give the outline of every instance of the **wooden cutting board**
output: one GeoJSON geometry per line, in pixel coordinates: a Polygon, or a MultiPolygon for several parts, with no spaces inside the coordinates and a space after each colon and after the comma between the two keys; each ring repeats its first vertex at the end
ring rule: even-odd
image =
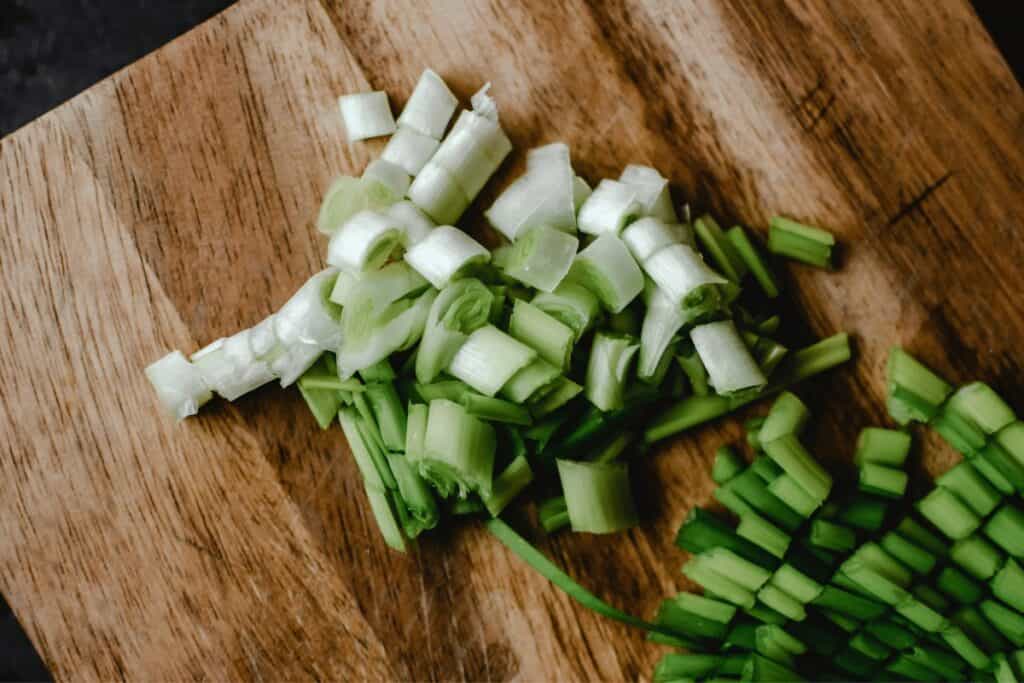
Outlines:
{"type": "MultiPolygon", "coordinates": [[[[1024,410],[1022,268],[1024,261],[1024,95],[965,0],[864,2],[586,2],[575,0],[371,3],[246,1],[0,142],[1,322],[0,588],[58,679],[629,680],[645,678],[662,651],[635,632],[579,609],[475,526],[435,532],[406,556],[391,552],[379,540],[355,469],[338,430],[319,432],[296,392],[268,387],[232,405],[216,404],[180,426],[162,416],[141,370],[171,347],[187,350],[261,320],[322,264],[325,244],[312,225],[322,191],[337,173],[358,173],[383,143],[346,144],[334,98],[342,93],[384,88],[397,112],[424,66],[436,68],[464,100],[489,79],[517,153],[495,184],[499,188],[521,167],[522,149],[558,139],[570,142],[578,171],[591,180],[618,173],[626,162],[652,163],[673,180],[677,199],[764,232],[767,216],[780,212],[836,230],[844,251],[839,273],[789,268],[786,317],[806,339],[844,329],[857,334],[858,361],[804,389],[819,417],[811,442],[824,458],[846,459],[860,427],[883,422],[883,362],[889,345],[902,342],[951,379],[986,378],[1024,410]]],[[[650,616],[659,600],[684,586],[672,534],[690,507],[710,500],[708,465],[713,448],[739,430],[727,420],[655,449],[635,470],[645,521],[638,530],[608,538],[564,535],[534,540],[574,576],[613,603],[650,616]]],[[[925,469],[942,469],[954,456],[925,435],[925,469]]]]}

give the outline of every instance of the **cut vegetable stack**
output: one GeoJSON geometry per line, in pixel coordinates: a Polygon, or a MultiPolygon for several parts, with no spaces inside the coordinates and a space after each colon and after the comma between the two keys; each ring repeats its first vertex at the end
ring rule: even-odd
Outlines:
{"type": "MultiPolygon", "coordinates": [[[[718,451],[711,474],[719,485],[714,496],[739,519],[738,524],[696,508],[679,531],[677,544],[695,554],[682,571],[705,590],[704,597],[684,593],[662,604],[656,620],[686,635],[676,640],[652,633],[649,639],[690,651],[666,655],[655,670],[654,680],[799,680],[801,676],[816,680],[1021,680],[1024,642],[1024,542],[1024,520],[1013,487],[999,487],[976,467],[978,452],[937,479],[935,487],[909,506],[906,466],[912,438],[905,431],[877,428],[863,429],[856,446],[856,489],[834,491],[812,509],[806,489],[791,484],[770,452],[780,453],[772,441],[796,436],[807,421],[807,411],[794,395],[782,394],[766,418],[748,421],[748,441],[757,455],[748,467],[730,446],[718,451]]],[[[899,348],[890,357],[890,409],[899,421],[963,420],[995,442],[1017,421],[1012,411],[991,389],[976,382],[955,390],[899,348]]],[[[1006,458],[1018,462],[1011,448],[1006,458]]]]}

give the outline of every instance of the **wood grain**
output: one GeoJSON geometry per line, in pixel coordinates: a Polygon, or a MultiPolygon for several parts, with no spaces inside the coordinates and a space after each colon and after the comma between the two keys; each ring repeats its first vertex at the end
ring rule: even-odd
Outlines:
{"type": "MultiPolygon", "coordinates": [[[[653,163],[673,180],[677,199],[760,230],[773,211],[829,226],[842,237],[843,265],[835,275],[794,266],[788,274],[789,316],[799,338],[849,328],[858,336],[859,362],[807,389],[822,417],[814,438],[822,458],[843,459],[858,428],[884,419],[882,367],[888,346],[903,342],[953,380],[983,377],[1024,407],[1024,376],[1015,360],[1024,337],[1019,263],[1024,262],[1024,96],[965,1],[691,3],[562,1],[357,3],[254,0],[239,5],[0,142],[0,218],[2,433],[0,587],[58,679],[633,680],[645,677],[661,651],[627,629],[580,610],[475,527],[435,533],[406,557],[387,551],[379,541],[353,464],[337,430],[319,432],[296,394],[267,388],[177,427],[160,416],[140,369],[168,347],[188,349],[263,318],[320,265],[324,246],[312,225],[320,194],[333,174],[357,171],[380,151],[379,141],[347,147],[333,100],[341,92],[386,88],[397,110],[425,65],[440,71],[462,98],[490,79],[517,150],[556,139],[571,143],[577,168],[592,181],[631,162],[653,163]]],[[[643,493],[645,525],[613,539],[564,536],[534,540],[597,594],[642,615],[683,584],[671,535],[689,507],[709,500],[708,454],[736,425],[726,420],[657,450],[635,473],[643,493]]],[[[935,472],[953,460],[948,451],[927,436],[924,468],[935,472]]],[[[518,171],[518,154],[481,203],[518,171]]]]}

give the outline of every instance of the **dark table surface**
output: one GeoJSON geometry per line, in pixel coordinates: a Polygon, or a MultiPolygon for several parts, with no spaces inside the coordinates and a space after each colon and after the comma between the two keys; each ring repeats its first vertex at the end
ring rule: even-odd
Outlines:
{"type": "MultiPolygon", "coordinates": [[[[232,4],[231,0],[0,0],[0,137],[10,133],[117,70],[152,51],[232,4]]],[[[998,0],[974,0],[975,8],[999,47],[1019,81],[1024,73],[1024,47],[1021,3],[998,0]]],[[[48,673],[2,598],[0,598],[0,680],[49,680],[48,673]]]]}

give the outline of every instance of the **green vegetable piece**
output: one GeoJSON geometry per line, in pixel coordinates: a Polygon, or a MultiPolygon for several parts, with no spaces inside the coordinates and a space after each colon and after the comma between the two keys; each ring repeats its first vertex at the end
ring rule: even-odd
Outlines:
{"type": "Polygon", "coordinates": [[[888,532],[880,541],[881,546],[887,553],[900,562],[913,570],[916,574],[928,574],[936,564],[937,558],[932,554],[908,540],[898,532],[888,532]]]}
{"type": "Polygon", "coordinates": [[[846,552],[853,549],[856,544],[856,536],[854,531],[846,527],[821,519],[815,519],[811,524],[810,539],[811,543],[815,546],[841,552],[846,552]]]}
{"type": "Polygon", "coordinates": [[[540,524],[546,533],[551,533],[565,526],[569,526],[569,520],[568,511],[564,496],[556,496],[545,501],[538,506],[538,515],[540,524]]]}
{"type": "Polygon", "coordinates": [[[697,219],[693,224],[694,232],[702,247],[719,271],[733,282],[738,284],[747,272],[747,266],[745,262],[737,251],[732,241],[728,239],[714,219],[708,214],[697,219]]]}
{"type": "Polygon", "coordinates": [[[911,437],[909,433],[898,430],[870,427],[862,430],[858,438],[855,459],[857,466],[869,463],[891,467],[902,467],[910,451],[911,445],[911,437]]]}
{"type": "Polygon", "coordinates": [[[981,524],[981,519],[952,493],[941,487],[937,487],[924,498],[917,503],[917,509],[926,519],[950,538],[956,540],[965,538],[975,531],[981,524]]]}
{"type": "Polygon", "coordinates": [[[741,537],[751,541],[778,558],[783,558],[790,542],[790,537],[783,531],[755,513],[749,513],[741,517],[736,533],[741,537]]]}
{"type": "Polygon", "coordinates": [[[943,593],[962,604],[972,604],[978,602],[984,595],[984,588],[962,571],[954,567],[944,567],[936,578],[936,585],[943,593]]]}
{"type": "Polygon", "coordinates": [[[830,233],[822,229],[805,225],[784,217],[773,216],[770,223],[768,248],[774,253],[821,268],[829,269],[833,268],[832,253],[836,238],[830,233]]]}
{"type": "Polygon", "coordinates": [[[484,495],[491,494],[496,441],[494,429],[488,424],[470,415],[461,405],[445,399],[438,399],[430,402],[422,456],[417,462],[422,476],[435,486],[444,498],[456,493],[462,499],[471,491],[484,495]]]}
{"type": "Polygon", "coordinates": [[[984,533],[1005,551],[1011,555],[1018,558],[1024,556],[1024,512],[1006,503],[996,511],[984,526],[984,533]]]}
{"type": "Polygon", "coordinates": [[[723,484],[730,480],[745,469],[746,465],[738,455],[735,450],[727,446],[722,446],[716,452],[716,456],[712,468],[712,478],[716,483],[723,484]]]}
{"type": "MultiPolygon", "coordinates": [[[[766,296],[774,299],[779,293],[779,285],[776,277],[743,228],[738,225],[725,232],[736,253],[749,270],[766,296]]],[[[763,332],[767,334],[772,332],[763,332]]]]}
{"type": "Polygon", "coordinates": [[[973,577],[982,581],[986,581],[992,577],[1003,563],[1004,556],[996,547],[976,533],[954,543],[950,552],[950,557],[973,577]]]}
{"type": "Polygon", "coordinates": [[[1002,567],[991,580],[990,585],[993,595],[1020,612],[1024,612],[1024,571],[1018,563],[1012,559],[1008,559],[1002,567]]]}
{"type": "Polygon", "coordinates": [[[902,497],[905,493],[908,480],[907,474],[901,470],[871,463],[866,463],[860,466],[859,475],[859,486],[861,490],[885,497],[894,499],[902,497]]]}
{"type": "Polygon", "coordinates": [[[953,492],[960,500],[966,504],[978,515],[982,517],[988,516],[1001,501],[1002,495],[994,488],[988,482],[974,467],[971,462],[965,461],[960,463],[937,479],[936,484],[953,492]]]}
{"type": "Polygon", "coordinates": [[[542,358],[564,372],[569,368],[569,363],[576,335],[571,328],[535,306],[525,301],[517,299],[514,304],[508,330],[513,337],[535,349],[542,358]]]}
{"type": "Polygon", "coordinates": [[[610,533],[634,526],[638,520],[630,486],[626,463],[608,463],[578,462],[567,460],[558,460],[557,465],[573,530],[594,533],[610,533]]]}

